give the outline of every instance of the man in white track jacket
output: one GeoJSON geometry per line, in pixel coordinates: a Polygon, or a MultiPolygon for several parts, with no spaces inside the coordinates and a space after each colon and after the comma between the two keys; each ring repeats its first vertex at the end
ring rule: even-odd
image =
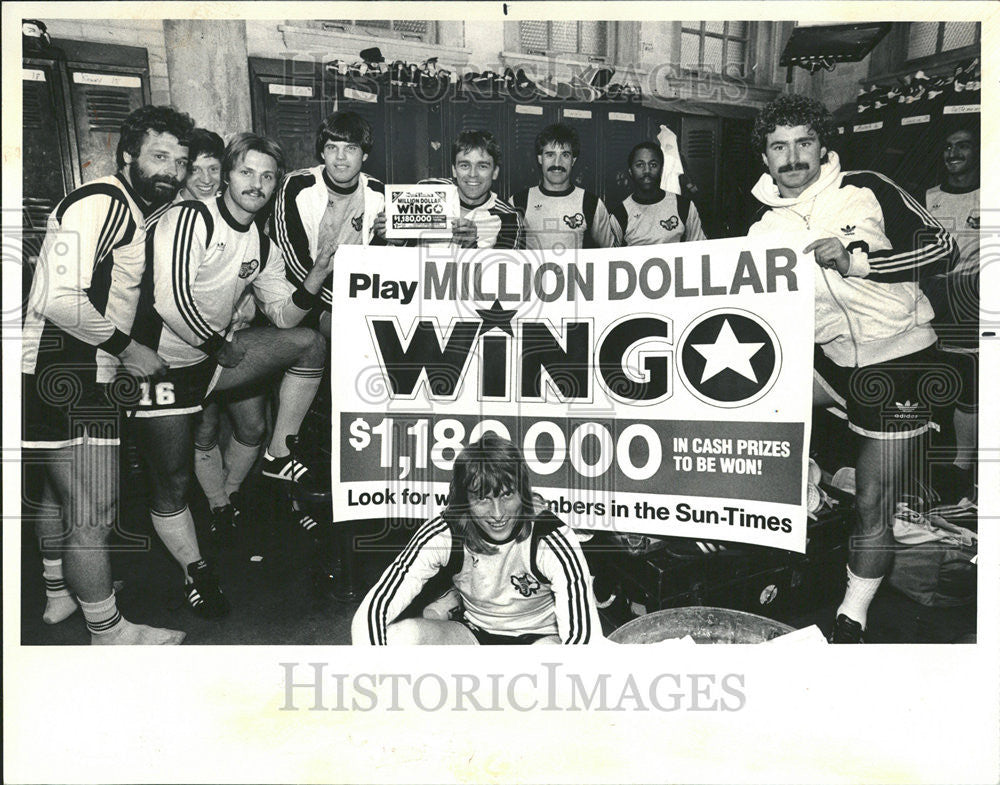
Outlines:
{"type": "Polygon", "coordinates": [[[813,255],[819,268],[815,285],[815,340],[814,405],[835,403],[846,409],[849,426],[863,438],[856,469],[858,520],[849,559],[847,592],[837,612],[832,642],[861,642],[869,605],[892,559],[892,522],[895,502],[909,463],[913,440],[929,429],[931,406],[950,402],[929,399],[933,386],[924,383],[928,373],[948,373],[935,348],[936,337],[931,321],[935,312],[919,287],[919,279],[951,268],[957,255],[955,241],[916,200],[883,175],[873,171],[841,172],[838,155],[827,147],[832,117],[821,103],[799,96],[785,95],[766,106],[756,120],[752,140],[768,169],[751,193],[763,204],[749,236],[807,233],[811,239],[802,252],[813,255]]]}

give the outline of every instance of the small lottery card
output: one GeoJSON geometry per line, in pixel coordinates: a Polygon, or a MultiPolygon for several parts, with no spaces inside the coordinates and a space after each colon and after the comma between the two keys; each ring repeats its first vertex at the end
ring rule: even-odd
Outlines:
{"type": "Polygon", "coordinates": [[[391,239],[449,239],[452,235],[452,220],[460,216],[460,204],[456,186],[445,184],[413,184],[409,185],[386,185],[386,238],[391,239]]]}

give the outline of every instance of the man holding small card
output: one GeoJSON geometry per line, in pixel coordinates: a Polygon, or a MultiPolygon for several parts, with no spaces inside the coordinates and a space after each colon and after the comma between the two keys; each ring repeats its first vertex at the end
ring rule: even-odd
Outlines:
{"type": "Polygon", "coordinates": [[[421,184],[456,185],[460,199],[460,217],[454,219],[452,237],[448,240],[420,239],[420,245],[448,244],[452,247],[520,249],[525,247],[524,234],[521,218],[513,207],[491,190],[500,173],[501,151],[495,137],[487,131],[470,130],[461,132],[452,144],[452,178],[433,178],[422,180],[421,184]]]}

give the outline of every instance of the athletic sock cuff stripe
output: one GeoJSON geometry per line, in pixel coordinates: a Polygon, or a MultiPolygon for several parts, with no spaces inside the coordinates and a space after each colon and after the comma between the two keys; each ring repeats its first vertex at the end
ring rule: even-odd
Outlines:
{"type": "Polygon", "coordinates": [[[246,447],[253,448],[258,448],[262,445],[262,441],[255,443],[250,443],[244,442],[237,437],[235,433],[231,433],[231,439],[241,445],[246,447]]]}
{"type": "Polygon", "coordinates": [[[118,624],[122,617],[121,613],[116,609],[114,615],[105,620],[97,621],[88,619],[86,622],[88,629],[92,632],[99,633],[108,631],[118,624]]]}
{"type": "Polygon", "coordinates": [[[150,510],[150,515],[162,519],[166,519],[178,517],[188,512],[188,507],[187,505],[175,511],[169,512],[161,512],[151,509],[150,510]]]}
{"type": "Polygon", "coordinates": [[[286,370],[286,375],[292,375],[306,377],[310,378],[315,377],[321,377],[324,372],[324,368],[309,368],[293,367],[286,370]]]}
{"type": "Polygon", "coordinates": [[[207,444],[200,444],[196,442],[194,446],[196,450],[206,452],[210,451],[214,449],[219,445],[217,440],[207,444]]]}

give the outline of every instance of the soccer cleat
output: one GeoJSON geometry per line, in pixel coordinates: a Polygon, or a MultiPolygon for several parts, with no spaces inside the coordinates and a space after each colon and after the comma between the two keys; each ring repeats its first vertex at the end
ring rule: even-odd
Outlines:
{"type": "Polygon", "coordinates": [[[222,593],[213,570],[206,560],[202,559],[188,565],[187,570],[191,582],[185,584],[184,589],[185,595],[188,605],[194,613],[205,618],[219,618],[228,614],[230,609],[228,602],[222,593]]]}
{"type": "Polygon", "coordinates": [[[262,476],[290,482],[303,482],[308,476],[308,467],[290,454],[282,457],[273,457],[266,450],[262,462],[262,476]]]}
{"type": "Polygon", "coordinates": [[[861,624],[854,620],[843,614],[839,614],[836,619],[834,627],[828,639],[831,644],[856,644],[863,643],[863,630],[861,624]]]}
{"type": "Polygon", "coordinates": [[[235,519],[238,514],[232,504],[228,504],[220,507],[215,507],[211,509],[211,517],[208,528],[211,539],[217,543],[228,539],[235,529],[235,519]]]}

